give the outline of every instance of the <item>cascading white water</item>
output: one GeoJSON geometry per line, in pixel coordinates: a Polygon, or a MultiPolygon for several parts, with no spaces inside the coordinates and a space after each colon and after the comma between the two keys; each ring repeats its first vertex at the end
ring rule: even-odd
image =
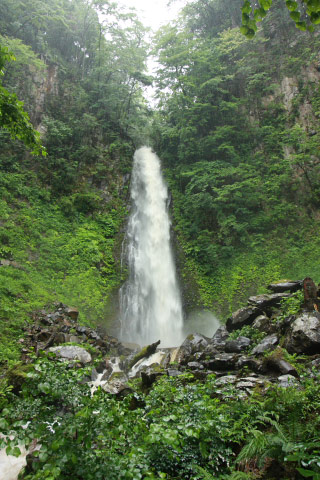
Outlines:
{"type": "Polygon", "coordinates": [[[131,197],[133,204],[133,210],[129,220],[127,235],[127,247],[126,251],[129,270],[129,278],[120,291],[121,339],[145,345],[161,339],[161,346],[177,346],[183,339],[183,320],[180,294],[176,279],[175,268],[170,245],[170,222],[167,209],[168,191],[162,178],[159,159],[147,146],[135,151],[131,187],[131,197]]]}

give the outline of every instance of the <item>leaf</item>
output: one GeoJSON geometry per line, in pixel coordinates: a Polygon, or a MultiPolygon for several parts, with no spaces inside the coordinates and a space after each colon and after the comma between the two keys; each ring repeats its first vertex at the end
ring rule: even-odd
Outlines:
{"type": "Polygon", "coordinates": [[[49,383],[45,382],[46,383],[40,383],[38,386],[38,390],[42,392],[43,393],[48,394],[50,391],[50,387],[49,383]]]}
{"type": "Polygon", "coordinates": [[[12,455],[16,457],[19,457],[21,455],[21,451],[19,447],[18,448],[17,446],[13,448],[11,454],[12,455]]]}
{"type": "Polygon", "coordinates": [[[249,30],[249,29],[248,27],[243,25],[243,26],[240,27],[240,31],[243,35],[247,35],[247,34],[249,30]]]}
{"type": "Polygon", "coordinates": [[[316,472],[310,471],[312,470],[308,470],[301,468],[297,468],[298,471],[303,477],[308,478],[315,477],[313,476],[317,475],[316,472]]]}
{"type": "Polygon", "coordinates": [[[286,5],[289,11],[293,11],[297,10],[298,6],[298,3],[295,1],[291,0],[287,0],[286,3],[286,5]]]}
{"type": "Polygon", "coordinates": [[[249,14],[251,13],[252,9],[250,2],[247,0],[244,4],[241,10],[242,10],[242,13],[249,14]]]}
{"type": "Polygon", "coordinates": [[[292,11],[290,14],[290,16],[295,22],[299,22],[300,18],[300,12],[298,11],[292,11]]]}
{"type": "Polygon", "coordinates": [[[272,5],[272,0],[261,0],[259,1],[261,8],[262,8],[266,11],[269,10],[272,5]]]}
{"type": "Polygon", "coordinates": [[[255,33],[256,32],[252,29],[249,29],[246,35],[246,37],[250,38],[250,39],[254,37],[255,33]]]}
{"type": "Polygon", "coordinates": [[[307,27],[306,22],[297,22],[296,25],[296,27],[302,31],[306,31],[307,29],[307,27]]]}
{"type": "Polygon", "coordinates": [[[318,25],[320,22],[320,15],[319,13],[315,13],[313,12],[310,17],[311,22],[316,25],[318,25]]]}
{"type": "Polygon", "coordinates": [[[244,13],[242,15],[242,24],[245,25],[250,21],[250,18],[248,14],[244,13]]]}
{"type": "Polygon", "coordinates": [[[308,0],[307,3],[307,7],[310,12],[319,12],[320,10],[320,1],[318,0],[308,0]]]}

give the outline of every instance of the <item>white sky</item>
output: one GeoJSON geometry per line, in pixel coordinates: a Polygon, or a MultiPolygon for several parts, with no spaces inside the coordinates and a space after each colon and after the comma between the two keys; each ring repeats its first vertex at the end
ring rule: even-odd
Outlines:
{"type": "Polygon", "coordinates": [[[177,12],[186,4],[186,0],[175,0],[171,6],[168,6],[168,0],[120,0],[119,4],[120,3],[128,7],[134,7],[137,11],[139,18],[145,26],[150,26],[153,30],[157,30],[160,26],[169,22],[177,17],[177,12]]]}

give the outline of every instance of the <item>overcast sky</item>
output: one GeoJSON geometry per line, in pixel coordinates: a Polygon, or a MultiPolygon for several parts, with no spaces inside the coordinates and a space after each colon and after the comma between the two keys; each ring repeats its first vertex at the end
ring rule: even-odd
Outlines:
{"type": "Polygon", "coordinates": [[[120,3],[126,6],[136,8],[138,15],[140,19],[144,25],[149,26],[154,30],[156,30],[162,25],[167,23],[171,20],[175,19],[179,10],[187,1],[181,0],[175,0],[172,5],[168,8],[168,0],[120,0],[119,4],[120,3]]]}

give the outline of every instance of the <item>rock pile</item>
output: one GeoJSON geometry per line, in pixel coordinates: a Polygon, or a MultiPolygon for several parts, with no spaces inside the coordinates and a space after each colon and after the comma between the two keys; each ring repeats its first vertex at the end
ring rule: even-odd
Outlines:
{"type": "Polygon", "coordinates": [[[269,289],[272,293],[249,297],[248,306],[239,309],[228,318],[225,325],[220,326],[212,338],[197,333],[189,335],[177,349],[158,349],[159,342],[140,350],[122,343],[115,338],[107,335],[103,328],[94,329],[77,324],[78,311],[58,303],[54,312],[50,313],[43,311],[35,314],[35,323],[28,332],[24,353],[27,362],[28,351],[31,345],[38,354],[42,350],[55,353],[58,360],[71,362],[71,366],[79,364],[94,365],[91,378],[85,380],[92,383],[92,394],[99,385],[107,392],[117,395],[131,390],[127,384],[128,378],[141,377],[142,384],[148,389],[161,375],[177,376],[190,372],[198,379],[205,379],[207,375],[214,374],[222,390],[232,388],[246,396],[256,388],[266,388],[272,383],[285,387],[299,384],[299,361],[311,370],[320,366],[320,315],[318,311],[318,289],[309,277],[303,281],[277,283],[269,285],[269,289]],[[298,290],[303,290],[305,297],[294,313],[286,316],[283,307],[283,301],[291,298],[298,290]],[[87,349],[90,344],[103,360],[97,365],[92,354],[87,349]],[[294,358],[289,354],[306,355],[307,357],[299,359],[294,358]]]}

